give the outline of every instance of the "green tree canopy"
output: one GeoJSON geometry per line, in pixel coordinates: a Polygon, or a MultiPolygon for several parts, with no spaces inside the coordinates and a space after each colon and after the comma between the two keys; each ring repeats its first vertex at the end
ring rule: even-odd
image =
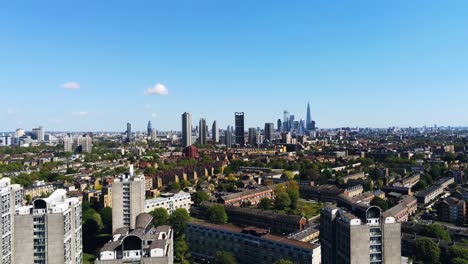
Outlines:
{"type": "Polygon", "coordinates": [[[228,221],[228,217],[226,213],[225,209],[222,205],[216,204],[215,204],[208,209],[209,217],[210,222],[216,224],[226,224],[228,221]]]}
{"type": "Polygon", "coordinates": [[[451,238],[448,232],[439,224],[431,224],[426,227],[425,232],[424,232],[427,236],[444,240],[451,241],[451,238]]]}
{"type": "Polygon", "coordinates": [[[271,209],[271,201],[270,199],[265,197],[261,199],[258,205],[258,208],[263,210],[267,210],[271,209]]]}
{"type": "Polygon", "coordinates": [[[208,201],[210,197],[209,194],[202,190],[199,190],[195,193],[194,198],[194,203],[197,205],[205,201],[208,201]]]}
{"type": "Polygon", "coordinates": [[[452,259],[451,259],[450,263],[453,264],[468,264],[468,260],[460,258],[454,258],[452,259]]]}
{"type": "Polygon", "coordinates": [[[237,264],[237,262],[233,254],[229,252],[223,251],[217,251],[215,255],[215,264],[237,264]]]}
{"type": "Polygon", "coordinates": [[[181,235],[185,234],[186,224],[190,221],[190,217],[187,210],[184,208],[177,208],[172,214],[169,219],[170,224],[173,228],[177,237],[181,236],[181,235]]]}
{"type": "Polygon", "coordinates": [[[375,196],[373,200],[371,201],[371,205],[378,206],[382,211],[386,211],[389,207],[388,201],[379,197],[375,196]]]}
{"type": "Polygon", "coordinates": [[[289,197],[291,202],[290,206],[292,209],[296,209],[297,207],[297,203],[299,199],[300,195],[299,190],[299,184],[294,180],[289,180],[286,184],[286,191],[289,197]]]}
{"type": "Polygon", "coordinates": [[[153,217],[153,221],[152,223],[154,227],[155,227],[167,224],[169,219],[169,215],[166,209],[164,208],[157,208],[150,212],[150,213],[153,217]]]}
{"type": "Polygon", "coordinates": [[[294,179],[295,176],[293,172],[289,171],[284,171],[283,176],[284,177],[290,180],[294,179]]]}
{"type": "Polygon", "coordinates": [[[466,260],[468,260],[468,248],[466,247],[454,245],[449,248],[448,251],[450,258],[460,258],[466,260]]]}
{"type": "Polygon", "coordinates": [[[112,234],[112,208],[108,207],[104,207],[100,212],[100,215],[102,220],[103,226],[102,232],[108,234],[112,234]]]}
{"type": "Polygon", "coordinates": [[[281,259],[277,261],[276,260],[275,264],[294,264],[292,261],[284,259],[281,259]]]}
{"type": "Polygon", "coordinates": [[[290,206],[291,205],[291,201],[288,194],[284,192],[279,192],[281,193],[277,193],[275,199],[275,208],[279,210],[282,210],[290,206]]]}
{"type": "Polygon", "coordinates": [[[169,190],[173,190],[180,191],[181,189],[181,184],[178,182],[176,182],[172,184],[169,188],[169,190]]]}
{"type": "Polygon", "coordinates": [[[423,263],[434,264],[440,263],[439,262],[440,254],[440,250],[437,244],[430,239],[431,238],[418,238],[416,241],[416,255],[417,259],[423,261],[423,263]]]}
{"type": "Polygon", "coordinates": [[[185,264],[189,264],[190,262],[188,261],[189,257],[190,259],[189,248],[185,240],[185,235],[182,235],[176,239],[174,243],[174,259],[175,263],[185,264]]]}

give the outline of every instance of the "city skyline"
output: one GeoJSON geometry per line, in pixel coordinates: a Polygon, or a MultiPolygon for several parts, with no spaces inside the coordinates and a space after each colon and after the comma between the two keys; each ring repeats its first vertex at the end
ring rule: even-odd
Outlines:
{"type": "Polygon", "coordinates": [[[468,106],[464,101],[468,94],[466,73],[468,50],[466,46],[468,21],[462,11],[468,7],[466,2],[439,3],[434,1],[408,1],[345,3],[300,2],[287,5],[257,1],[249,4],[238,4],[212,2],[208,5],[184,3],[148,3],[144,6],[114,3],[111,13],[107,3],[93,3],[93,9],[85,3],[56,3],[53,7],[34,3],[5,3],[0,12],[0,37],[6,40],[0,43],[1,66],[0,131],[12,131],[19,127],[25,128],[42,126],[54,131],[121,131],[122,123],[131,121],[137,131],[143,130],[148,119],[153,120],[153,126],[161,130],[180,129],[178,117],[183,111],[191,111],[195,120],[206,116],[207,121],[218,120],[219,127],[233,126],[232,113],[239,110],[246,113],[245,127],[260,126],[266,122],[275,122],[284,109],[305,119],[304,105],[310,100],[312,117],[320,127],[371,127],[440,125],[468,126],[468,106]]]}

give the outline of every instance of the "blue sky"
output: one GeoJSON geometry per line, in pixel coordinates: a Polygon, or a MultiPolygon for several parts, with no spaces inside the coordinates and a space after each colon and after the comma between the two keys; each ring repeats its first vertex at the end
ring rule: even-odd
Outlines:
{"type": "Polygon", "coordinates": [[[185,111],[192,112],[195,124],[203,116],[209,124],[216,119],[221,128],[233,124],[235,111],[245,111],[246,127],[257,126],[280,119],[283,109],[305,119],[307,101],[311,103],[312,116],[320,127],[360,126],[367,127],[442,125],[468,125],[468,32],[467,1],[262,1],[193,1],[6,1],[0,5],[0,131],[10,131],[20,127],[27,129],[40,125],[49,130],[84,131],[124,131],[127,122],[131,122],[136,130],[144,130],[150,118],[159,130],[181,129],[180,115],[185,111]],[[150,87],[154,93],[145,93],[150,87]]]}

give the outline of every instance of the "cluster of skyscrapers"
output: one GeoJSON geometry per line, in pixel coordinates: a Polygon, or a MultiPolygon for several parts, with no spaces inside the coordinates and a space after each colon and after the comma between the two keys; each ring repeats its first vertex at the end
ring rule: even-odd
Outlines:
{"type": "MultiPolygon", "coordinates": [[[[220,136],[220,131],[216,120],[213,122],[211,132],[211,139],[214,144],[222,143],[228,147],[235,146],[243,147],[247,144],[250,146],[257,146],[265,143],[270,144],[275,138],[275,123],[265,123],[263,133],[260,128],[256,128],[252,127],[247,129],[247,138],[245,132],[245,116],[244,112],[235,112],[234,126],[228,126],[220,136]],[[221,141],[221,136],[223,140],[221,141]]],[[[310,104],[308,104],[307,109],[306,120],[295,120],[295,115],[290,115],[288,111],[284,111],[284,120],[278,119],[278,132],[289,133],[296,135],[310,135],[316,128],[315,123],[312,119],[311,115],[310,104]]],[[[192,127],[192,115],[188,112],[182,113],[182,131],[181,135],[182,139],[181,143],[183,147],[191,146],[194,142],[193,135],[195,135],[196,139],[199,144],[207,144],[208,135],[208,128],[205,118],[201,118],[198,125],[194,130],[192,127]]]]}
{"type": "Polygon", "coordinates": [[[283,120],[278,119],[277,123],[279,132],[288,132],[295,133],[299,135],[307,134],[316,129],[314,120],[312,120],[310,107],[310,103],[308,103],[307,107],[306,120],[301,119],[299,120],[295,120],[295,115],[291,114],[286,110],[284,110],[283,115],[283,120]]]}
{"type": "Polygon", "coordinates": [[[17,146],[26,146],[34,142],[40,143],[43,142],[51,142],[51,135],[45,133],[44,129],[41,125],[40,127],[34,128],[30,131],[26,131],[21,128],[16,129],[15,134],[5,135],[0,135],[0,146],[8,146],[12,145],[17,146]]]}

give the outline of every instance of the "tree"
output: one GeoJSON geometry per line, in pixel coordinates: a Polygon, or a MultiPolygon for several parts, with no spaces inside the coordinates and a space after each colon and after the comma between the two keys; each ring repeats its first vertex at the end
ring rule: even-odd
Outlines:
{"type": "Polygon", "coordinates": [[[112,208],[108,207],[104,207],[100,212],[100,215],[102,220],[103,226],[102,232],[108,234],[112,234],[112,208]]]}
{"type": "Polygon", "coordinates": [[[190,262],[186,259],[190,259],[189,248],[185,240],[185,235],[182,235],[176,239],[174,243],[174,259],[175,263],[188,264],[190,262]]]}
{"type": "Polygon", "coordinates": [[[197,206],[198,205],[205,201],[208,201],[210,197],[209,194],[202,190],[200,190],[196,192],[194,196],[194,202],[197,206]]]}
{"type": "Polygon", "coordinates": [[[181,236],[181,235],[185,234],[185,232],[186,224],[190,221],[190,217],[186,209],[184,208],[177,208],[172,214],[169,219],[170,224],[173,228],[177,237],[181,236]]]}
{"type": "Polygon", "coordinates": [[[276,260],[275,264],[293,264],[293,262],[289,260],[281,259],[277,261],[276,260]]]}
{"type": "Polygon", "coordinates": [[[382,179],[378,179],[376,183],[378,189],[381,189],[382,188],[384,184],[382,179]]]}
{"type": "Polygon", "coordinates": [[[157,208],[150,212],[150,213],[153,218],[153,226],[155,227],[163,225],[166,225],[169,219],[169,215],[166,209],[164,208],[157,208]]]}
{"type": "Polygon", "coordinates": [[[455,258],[451,259],[451,264],[468,264],[468,260],[460,258],[455,258]]]}
{"type": "Polygon", "coordinates": [[[144,174],[147,175],[153,175],[157,174],[157,169],[154,167],[148,167],[144,170],[144,174]]]}
{"type": "Polygon", "coordinates": [[[297,207],[297,203],[299,199],[300,195],[299,190],[299,186],[296,180],[291,180],[286,183],[286,191],[290,199],[291,203],[290,205],[292,209],[296,209],[297,207]]]}
{"type": "Polygon", "coordinates": [[[435,264],[439,263],[440,253],[440,249],[436,243],[431,240],[433,239],[427,238],[418,238],[416,241],[416,254],[417,259],[423,261],[423,263],[428,263],[435,264]]]}
{"type": "Polygon", "coordinates": [[[294,179],[295,176],[293,172],[289,171],[284,171],[283,176],[283,177],[288,179],[290,180],[294,179]]]}
{"type": "Polygon", "coordinates": [[[215,255],[215,264],[237,264],[237,262],[233,254],[229,252],[223,251],[217,251],[215,255]]]}
{"type": "Polygon", "coordinates": [[[94,251],[97,247],[97,235],[103,227],[102,220],[100,214],[91,208],[88,202],[84,202],[82,205],[83,215],[82,219],[83,223],[83,239],[84,251],[87,252],[94,253],[94,251]]]}
{"type": "Polygon", "coordinates": [[[178,182],[173,183],[170,187],[170,190],[174,190],[179,191],[181,190],[181,184],[178,182]]]}
{"type": "Polygon", "coordinates": [[[425,180],[426,179],[420,179],[418,182],[412,189],[414,191],[422,190],[427,188],[428,186],[428,185],[425,180]]]}
{"type": "Polygon", "coordinates": [[[25,194],[25,199],[27,203],[27,204],[31,204],[32,200],[31,195],[27,194],[26,196],[25,194]]]}
{"type": "Polygon", "coordinates": [[[183,180],[181,183],[181,188],[183,189],[191,186],[193,184],[189,183],[191,182],[187,180],[183,180]]]}
{"type": "Polygon", "coordinates": [[[427,226],[425,232],[424,232],[427,236],[440,239],[442,240],[451,241],[451,238],[448,232],[439,224],[431,224],[427,226]]]}
{"type": "Polygon", "coordinates": [[[234,175],[233,173],[230,173],[227,178],[227,179],[229,182],[233,182],[237,181],[237,179],[234,175]]]}
{"type": "Polygon", "coordinates": [[[258,208],[263,210],[267,210],[271,209],[271,201],[270,199],[265,197],[261,199],[258,205],[258,208]]]}
{"type": "Polygon", "coordinates": [[[209,217],[210,222],[216,224],[226,224],[228,221],[228,217],[226,213],[225,209],[222,205],[216,204],[215,204],[208,209],[209,217]]]}
{"type": "Polygon", "coordinates": [[[384,199],[381,198],[377,196],[376,195],[372,201],[371,200],[371,205],[373,205],[379,207],[382,211],[386,211],[389,207],[388,202],[384,199]]]}
{"type": "Polygon", "coordinates": [[[468,248],[462,246],[458,246],[454,245],[449,248],[448,251],[450,258],[460,258],[466,260],[468,260],[468,248]]]}
{"type": "Polygon", "coordinates": [[[282,210],[290,206],[291,205],[291,201],[288,194],[285,192],[279,192],[281,193],[277,193],[275,199],[275,208],[279,210],[282,210]]]}
{"type": "Polygon", "coordinates": [[[273,180],[269,179],[264,180],[263,182],[265,186],[269,186],[274,185],[274,184],[273,180]]]}

